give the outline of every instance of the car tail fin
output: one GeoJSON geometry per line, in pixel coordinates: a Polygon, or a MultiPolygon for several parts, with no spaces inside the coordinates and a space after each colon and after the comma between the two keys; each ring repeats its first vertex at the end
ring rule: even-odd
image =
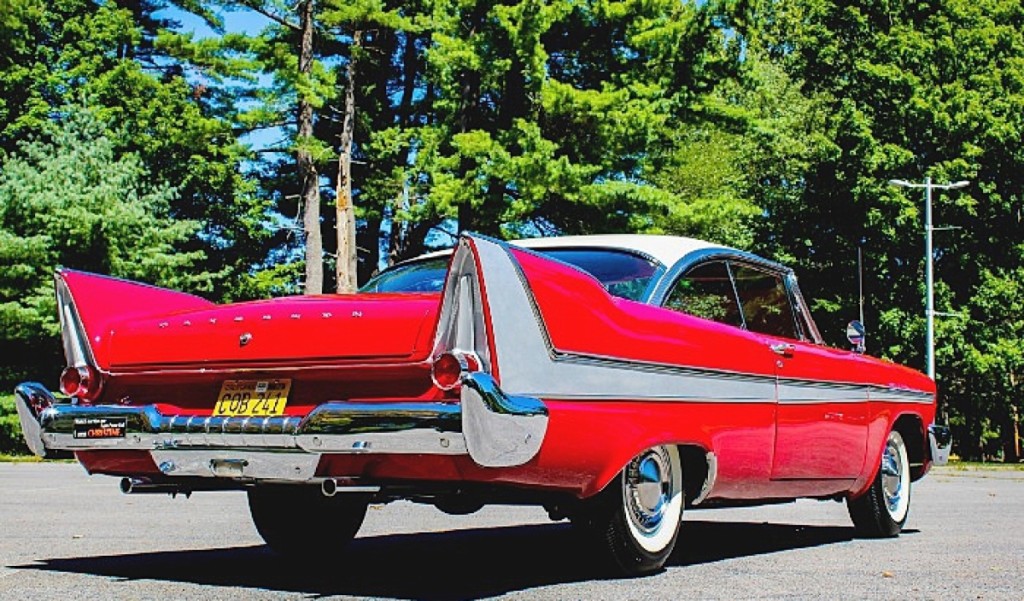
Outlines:
{"type": "Polygon", "coordinates": [[[477,246],[482,239],[464,234],[452,256],[444,289],[432,353],[432,358],[435,363],[444,356],[466,357],[480,370],[496,376],[497,371],[490,331],[489,318],[490,312],[477,246]]]}
{"type": "MultiPolygon", "coordinates": [[[[452,257],[442,299],[432,356],[436,360],[446,353],[467,354],[477,361],[480,371],[487,372],[509,390],[515,392],[534,389],[537,375],[531,372],[536,361],[551,359],[555,353],[542,315],[517,255],[521,251],[504,242],[474,234],[463,234],[452,257]]],[[[576,271],[580,278],[592,280],[591,276],[576,271]]]]}
{"type": "Polygon", "coordinates": [[[458,395],[462,410],[462,424],[468,452],[477,464],[486,467],[506,467],[522,465],[538,455],[549,423],[547,408],[539,398],[509,393],[504,385],[521,386],[528,384],[530,378],[523,378],[520,353],[533,352],[548,355],[543,339],[543,325],[538,319],[533,300],[518,263],[506,243],[471,234],[461,236],[450,263],[438,319],[432,358],[432,374],[435,385],[452,396],[458,395]],[[499,355],[503,358],[499,385],[499,355]]]}
{"type": "Polygon", "coordinates": [[[172,313],[210,306],[214,304],[199,297],[153,286],[80,271],[61,269],[55,273],[55,287],[65,358],[69,367],[94,367],[104,371],[108,366],[104,352],[112,325],[123,320],[142,316],[172,313]]]}

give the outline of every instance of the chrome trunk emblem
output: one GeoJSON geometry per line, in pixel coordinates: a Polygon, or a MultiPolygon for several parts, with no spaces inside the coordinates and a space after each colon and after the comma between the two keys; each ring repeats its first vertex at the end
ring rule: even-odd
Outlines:
{"type": "Polygon", "coordinates": [[[239,338],[239,345],[242,347],[246,346],[252,339],[252,333],[243,333],[239,338]]]}

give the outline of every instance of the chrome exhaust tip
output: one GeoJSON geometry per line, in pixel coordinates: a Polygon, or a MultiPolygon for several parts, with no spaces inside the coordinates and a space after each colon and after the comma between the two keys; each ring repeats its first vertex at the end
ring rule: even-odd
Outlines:
{"type": "Polygon", "coordinates": [[[338,488],[337,481],[332,478],[327,478],[322,481],[321,486],[321,491],[324,496],[328,497],[332,497],[338,492],[338,488]]]}
{"type": "Polygon", "coordinates": [[[138,494],[168,494],[175,498],[179,494],[183,494],[187,497],[191,495],[191,490],[183,490],[179,484],[153,483],[145,479],[125,477],[121,479],[119,486],[122,493],[131,495],[138,494]]]}

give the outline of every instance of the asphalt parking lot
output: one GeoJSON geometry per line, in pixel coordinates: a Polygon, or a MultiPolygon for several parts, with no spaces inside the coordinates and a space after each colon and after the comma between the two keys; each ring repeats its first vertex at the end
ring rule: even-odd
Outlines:
{"type": "MultiPolygon", "coordinates": [[[[607,579],[591,567],[566,523],[550,523],[542,509],[492,506],[472,515],[453,518],[430,507],[401,503],[372,507],[364,527],[342,564],[319,566],[283,562],[264,547],[249,519],[244,494],[220,492],[173,499],[165,495],[121,495],[115,477],[87,476],[77,464],[0,464],[0,599],[264,599],[338,597],[420,599],[456,599],[490,597],[539,599],[1024,599],[1024,471],[940,469],[915,486],[908,528],[898,540],[855,540],[844,505],[833,502],[803,501],[770,507],[686,512],[680,545],[665,571],[640,579],[607,579]]],[[[295,514],[295,528],[317,529],[295,514]]]]}

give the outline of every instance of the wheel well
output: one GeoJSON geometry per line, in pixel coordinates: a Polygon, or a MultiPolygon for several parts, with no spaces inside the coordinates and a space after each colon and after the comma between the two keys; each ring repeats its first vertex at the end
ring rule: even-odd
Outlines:
{"type": "Polygon", "coordinates": [[[707,482],[710,469],[707,452],[704,448],[694,445],[678,445],[681,461],[683,465],[683,471],[684,487],[686,504],[691,505],[694,500],[700,497],[707,482]]]}
{"type": "Polygon", "coordinates": [[[899,417],[894,424],[892,429],[900,433],[906,446],[911,467],[911,480],[916,480],[923,476],[923,471],[926,455],[924,427],[919,416],[906,414],[899,417]]]}

